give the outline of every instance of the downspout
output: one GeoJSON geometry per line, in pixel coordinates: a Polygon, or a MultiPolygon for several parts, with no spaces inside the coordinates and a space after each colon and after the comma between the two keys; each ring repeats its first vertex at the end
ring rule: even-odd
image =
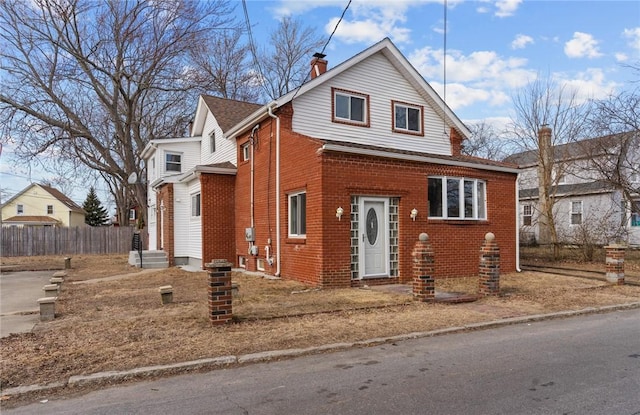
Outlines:
{"type": "Polygon", "coordinates": [[[519,214],[520,210],[519,197],[519,187],[520,173],[517,174],[515,185],[515,202],[516,210],[515,214],[516,232],[516,272],[522,272],[520,265],[520,232],[519,234],[520,227],[519,214]]]}
{"type": "MultiPolygon", "coordinates": [[[[249,143],[251,151],[250,156],[250,225],[253,230],[255,227],[254,204],[255,205],[254,185],[255,167],[254,162],[255,142],[255,138],[254,134],[259,128],[259,124],[256,124],[253,128],[250,135],[249,139],[249,143]]],[[[253,251],[252,249],[255,241],[250,241],[249,244],[248,254],[253,256],[253,251]]]]}
{"type": "Polygon", "coordinates": [[[281,271],[281,249],[280,202],[280,118],[273,113],[273,106],[276,105],[275,102],[268,106],[268,115],[276,120],[276,172],[275,183],[276,211],[276,271],[275,276],[279,278],[281,271]]]}

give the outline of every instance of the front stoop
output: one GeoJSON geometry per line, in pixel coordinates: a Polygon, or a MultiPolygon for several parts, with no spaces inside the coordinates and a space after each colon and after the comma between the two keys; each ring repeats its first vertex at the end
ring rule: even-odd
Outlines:
{"type": "Polygon", "coordinates": [[[142,266],[141,263],[140,256],[138,251],[130,251],[129,256],[129,264],[138,267],[145,269],[155,269],[168,268],[169,264],[166,252],[162,251],[142,251],[142,266]]]}

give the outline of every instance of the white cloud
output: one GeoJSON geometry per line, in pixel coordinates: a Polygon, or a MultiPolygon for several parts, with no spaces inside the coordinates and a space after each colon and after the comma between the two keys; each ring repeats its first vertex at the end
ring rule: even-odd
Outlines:
{"type": "Polygon", "coordinates": [[[574,32],[573,38],[565,44],[564,53],[570,58],[581,58],[585,57],[590,59],[602,56],[598,49],[598,42],[592,35],[581,32],[574,32]]]}
{"type": "Polygon", "coordinates": [[[522,0],[498,0],[496,3],[497,12],[494,14],[498,17],[508,17],[514,15],[517,9],[522,2],[522,0]]]}
{"type": "Polygon", "coordinates": [[[619,86],[616,82],[606,80],[605,74],[603,70],[599,68],[590,68],[576,74],[557,73],[553,74],[554,80],[559,84],[565,87],[567,92],[575,91],[577,102],[582,103],[592,99],[605,99],[616,90],[619,86]]]}
{"type": "Polygon", "coordinates": [[[512,49],[521,49],[525,48],[528,44],[532,44],[534,43],[534,39],[528,35],[518,34],[514,40],[512,41],[511,46],[512,49]]]}
{"type": "Polygon", "coordinates": [[[614,55],[617,62],[624,62],[628,61],[629,58],[628,55],[627,55],[623,53],[617,53],[614,55]]]}
{"type": "MultiPolygon", "coordinates": [[[[492,51],[479,51],[466,55],[454,49],[447,52],[447,101],[454,110],[475,104],[482,103],[492,106],[501,106],[509,103],[511,90],[522,87],[536,76],[535,72],[526,69],[527,60],[520,58],[504,58],[492,51]]],[[[442,82],[443,76],[443,50],[426,47],[415,51],[407,57],[416,68],[439,93],[443,92],[442,82]]]]}
{"type": "MultiPolygon", "coordinates": [[[[394,43],[407,43],[410,39],[410,29],[401,27],[396,27],[393,22],[367,19],[367,20],[348,21],[343,20],[338,27],[334,36],[347,44],[363,42],[368,43],[376,42],[387,36],[391,38],[394,43]]],[[[325,27],[325,31],[329,34],[333,31],[339,18],[334,18],[329,21],[325,27]]]]}
{"type": "Polygon", "coordinates": [[[637,28],[629,29],[625,29],[623,33],[624,37],[629,39],[629,46],[635,50],[636,52],[640,53],[640,27],[635,27],[637,28]]]}
{"type": "MultiPolygon", "coordinates": [[[[411,41],[411,30],[405,26],[407,19],[406,12],[413,2],[409,1],[403,1],[392,3],[381,0],[379,1],[354,1],[350,9],[351,13],[351,19],[344,18],[338,27],[334,36],[348,44],[362,42],[369,43],[376,42],[385,37],[390,37],[394,43],[406,43],[411,41]]],[[[330,34],[334,29],[339,18],[334,16],[325,26],[326,33],[330,34]]]]}

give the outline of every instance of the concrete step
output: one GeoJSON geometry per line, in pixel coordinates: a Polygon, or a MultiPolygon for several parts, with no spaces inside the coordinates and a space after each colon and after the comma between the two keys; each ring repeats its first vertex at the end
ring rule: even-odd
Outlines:
{"type": "Polygon", "coordinates": [[[169,264],[167,256],[164,251],[142,251],[142,267],[141,262],[140,255],[138,251],[130,251],[128,264],[147,269],[154,268],[168,268],[168,264],[169,264]]]}

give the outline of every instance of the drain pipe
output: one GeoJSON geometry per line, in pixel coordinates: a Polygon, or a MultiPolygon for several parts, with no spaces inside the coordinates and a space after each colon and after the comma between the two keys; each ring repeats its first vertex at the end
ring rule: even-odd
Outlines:
{"type": "Polygon", "coordinates": [[[515,187],[515,202],[516,210],[515,214],[516,232],[516,272],[522,272],[520,265],[520,223],[519,214],[520,210],[519,195],[519,189],[520,173],[518,173],[516,178],[515,187]]]}
{"type": "Polygon", "coordinates": [[[277,104],[274,102],[268,106],[268,115],[276,120],[276,175],[275,179],[276,215],[276,271],[275,276],[280,278],[281,268],[281,248],[280,203],[280,118],[273,113],[273,107],[277,104]]]}
{"type": "Polygon", "coordinates": [[[250,149],[251,147],[250,162],[250,215],[251,227],[255,228],[254,209],[255,200],[254,193],[254,170],[255,172],[254,163],[255,140],[254,136],[255,132],[259,129],[260,125],[256,124],[253,128],[250,135],[250,149]]]}

